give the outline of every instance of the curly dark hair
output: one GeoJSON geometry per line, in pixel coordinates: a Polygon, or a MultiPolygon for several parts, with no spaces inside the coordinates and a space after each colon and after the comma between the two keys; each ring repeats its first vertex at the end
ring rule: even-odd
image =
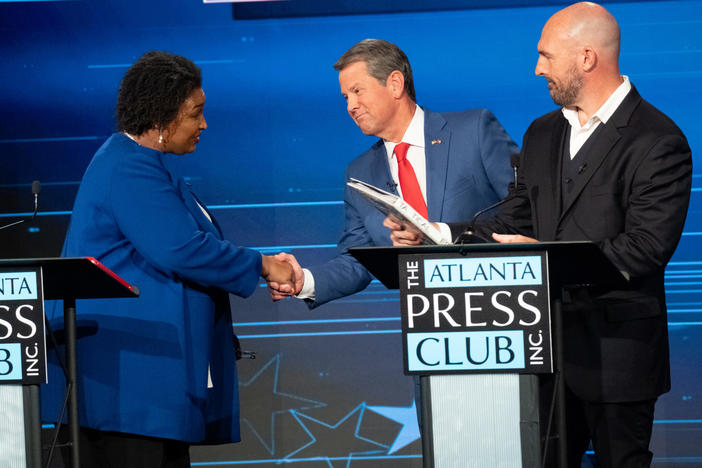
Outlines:
{"type": "Polygon", "coordinates": [[[190,60],[184,57],[161,51],[150,51],[140,57],[126,72],[120,85],[117,102],[116,117],[118,130],[136,136],[140,135],[153,128],[164,128],[177,117],[180,107],[193,91],[201,87],[201,69],[190,60]]]}

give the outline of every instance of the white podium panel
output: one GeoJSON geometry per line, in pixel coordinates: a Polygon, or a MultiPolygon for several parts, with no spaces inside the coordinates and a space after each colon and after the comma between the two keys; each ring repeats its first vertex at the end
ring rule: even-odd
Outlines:
{"type": "Polygon", "coordinates": [[[23,393],[22,385],[0,385],[0,466],[10,468],[26,468],[25,428],[24,421],[23,393]]]}
{"type": "Polygon", "coordinates": [[[519,374],[471,374],[459,375],[432,376],[428,378],[430,385],[434,455],[434,463],[436,468],[518,468],[522,467],[520,433],[519,374]]]}
{"type": "Polygon", "coordinates": [[[463,375],[435,375],[422,378],[425,431],[424,437],[429,437],[429,445],[425,444],[424,466],[438,468],[517,468],[537,466],[539,459],[538,393],[535,376],[521,376],[517,374],[467,374],[463,375]]]}

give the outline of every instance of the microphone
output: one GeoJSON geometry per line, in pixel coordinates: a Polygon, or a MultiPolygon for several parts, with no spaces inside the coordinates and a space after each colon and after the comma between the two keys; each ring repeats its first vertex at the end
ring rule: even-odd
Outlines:
{"type": "MultiPolygon", "coordinates": [[[[37,213],[38,209],[38,195],[41,189],[39,181],[36,180],[32,182],[32,192],[34,196],[34,209],[32,217],[29,219],[34,219],[37,213]]],[[[25,220],[23,219],[0,227],[0,230],[8,228],[25,222],[25,220]]]]}
{"type": "Polygon", "coordinates": [[[32,183],[32,192],[34,196],[34,211],[31,219],[35,218],[38,211],[38,194],[39,194],[41,190],[41,186],[39,181],[35,179],[32,183]]]}
{"type": "Polygon", "coordinates": [[[475,243],[487,243],[491,241],[475,233],[473,229],[476,222],[479,217],[486,212],[491,210],[503,204],[508,199],[506,198],[492,204],[487,207],[476,212],[470,223],[468,228],[464,231],[454,240],[454,244],[475,243]]]}
{"type": "Polygon", "coordinates": [[[510,158],[510,164],[513,169],[514,177],[514,184],[516,188],[518,176],[518,170],[520,166],[520,162],[519,153],[515,153],[517,154],[513,154],[510,158]]]}
{"type": "Polygon", "coordinates": [[[392,181],[388,181],[386,184],[389,190],[394,191],[396,191],[397,185],[397,184],[392,181]]]}
{"type": "MultiPolygon", "coordinates": [[[[468,228],[456,237],[453,244],[476,243],[487,243],[491,241],[479,235],[474,232],[474,226],[480,216],[487,212],[504,204],[509,199],[509,195],[501,200],[486,207],[476,212],[471,221],[468,228]]],[[[519,153],[511,155],[510,160],[510,164],[513,169],[514,175],[514,187],[516,188],[518,177],[518,172],[520,160],[519,157],[519,153]]]]}

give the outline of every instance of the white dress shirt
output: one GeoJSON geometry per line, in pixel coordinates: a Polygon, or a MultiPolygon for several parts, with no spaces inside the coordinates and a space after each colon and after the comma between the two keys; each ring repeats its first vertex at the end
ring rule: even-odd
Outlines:
{"type": "MultiPolygon", "coordinates": [[[[426,164],[424,130],[424,111],[416,104],[415,113],[400,142],[409,143],[406,159],[412,164],[425,204],[427,199],[426,192],[426,164]]],[[[397,143],[384,140],[391,176],[396,187],[398,194],[402,197],[401,188],[399,182],[397,157],[394,153],[394,149],[397,143]]]]}
{"type": "MultiPolygon", "coordinates": [[[[581,126],[578,117],[577,109],[563,107],[561,110],[564,116],[571,126],[570,142],[570,155],[572,159],[582,147],[587,140],[594,132],[600,123],[606,123],[621,104],[631,89],[631,85],[628,76],[621,76],[624,80],[605,102],[591,117],[585,124],[581,126]]],[[[442,223],[438,223],[442,231],[442,236],[444,236],[444,229],[448,229],[448,225],[442,223]]]]}
{"type": "MultiPolygon", "coordinates": [[[[409,144],[407,155],[407,159],[412,165],[420,187],[425,203],[427,202],[427,186],[426,163],[424,125],[424,111],[416,104],[415,113],[401,140],[409,144]]],[[[397,143],[384,140],[384,144],[390,170],[391,176],[396,187],[398,194],[402,196],[398,175],[398,166],[397,159],[394,153],[394,149],[397,143]]],[[[303,299],[307,299],[314,300],[315,296],[314,283],[314,278],[312,274],[308,269],[304,268],[304,284],[302,289],[296,297],[303,299]]],[[[451,234],[448,226],[441,226],[442,240],[447,243],[451,243],[451,234]]]]}
{"type": "Polygon", "coordinates": [[[574,158],[577,153],[588,139],[594,132],[600,123],[606,123],[620,105],[631,89],[631,85],[627,76],[623,76],[624,81],[620,85],[610,96],[605,102],[590,118],[585,124],[581,126],[578,117],[578,113],[576,109],[566,107],[562,108],[562,113],[571,126],[570,137],[570,158],[574,158]]]}

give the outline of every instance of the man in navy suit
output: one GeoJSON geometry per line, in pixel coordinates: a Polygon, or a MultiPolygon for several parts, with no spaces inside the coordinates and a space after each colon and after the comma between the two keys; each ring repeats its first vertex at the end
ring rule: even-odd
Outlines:
{"type": "MultiPolygon", "coordinates": [[[[346,171],[346,179],[355,178],[406,198],[398,174],[398,160],[393,151],[400,142],[410,145],[405,156],[413,168],[429,219],[453,222],[472,217],[479,210],[505,197],[512,174],[509,163],[511,154],[518,153],[518,148],[490,111],[483,109],[441,114],[419,107],[416,103],[411,67],[406,55],[394,44],[383,40],[366,39],[351,47],[333,66],[339,73],[340,90],[346,100],[349,114],[364,134],[381,138],[372,147],[350,163],[346,171]]],[[[339,255],[326,263],[302,270],[291,255],[279,254],[278,258],[292,262],[298,276],[297,284],[304,284],[296,295],[313,308],[335,299],[353,294],[367,287],[373,277],[348,251],[352,247],[390,245],[389,230],[382,226],[384,215],[347,186],[345,193],[345,228],[338,245],[339,255]]],[[[275,301],[287,296],[271,288],[271,295],[275,301]]],[[[452,239],[447,228],[443,234],[448,244],[452,239]]]]}

